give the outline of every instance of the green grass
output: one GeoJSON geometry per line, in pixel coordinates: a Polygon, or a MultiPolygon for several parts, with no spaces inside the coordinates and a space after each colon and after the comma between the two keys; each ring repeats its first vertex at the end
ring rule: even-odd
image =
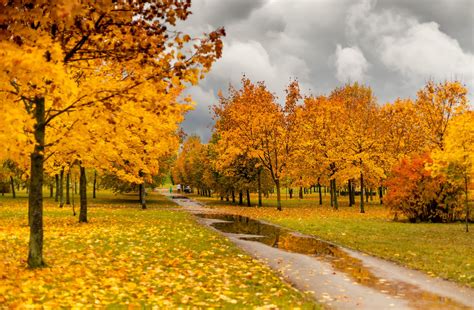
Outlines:
{"type": "Polygon", "coordinates": [[[15,199],[0,196],[0,305],[7,307],[30,307],[34,305],[52,308],[89,306],[102,307],[109,306],[122,308],[131,306],[140,307],[158,306],[167,308],[194,307],[250,308],[264,306],[313,308],[318,307],[304,295],[285,283],[272,271],[234,246],[231,242],[212,231],[196,223],[195,219],[187,213],[175,210],[176,205],[159,195],[150,193],[149,210],[141,211],[135,197],[127,195],[114,197],[111,193],[101,192],[95,202],[90,199],[89,224],[79,224],[69,205],[61,209],[48,197],[45,203],[44,223],[45,231],[44,256],[49,267],[38,270],[26,269],[28,234],[26,215],[27,203],[25,196],[15,199]]]}
{"type": "Polygon", "coordinates": [[[474,288],[474,239],[471,232],[466,233],[462,222],[447,224],[394,222],[389,211],[375,202],[366,206],[366,214],[360,214],[358,207],[347,207],[347,201],[342,196],[339,210],[335,211],[326,205],[319,206],[318,201],[312,198],[305,200],[282,200],[283,211],[279,212],[275,210],[272,200],[264,200],[264,205],[273,207],[256,208],[238,207],[226,204],[215,198],[197,198],[213,207],[222,209],[230,213],[236,213],[266,220],[308,234],[314,235],[347,247],[390,260],[405,266],[423,271],[428,274],[451,280],[474,288]]]}

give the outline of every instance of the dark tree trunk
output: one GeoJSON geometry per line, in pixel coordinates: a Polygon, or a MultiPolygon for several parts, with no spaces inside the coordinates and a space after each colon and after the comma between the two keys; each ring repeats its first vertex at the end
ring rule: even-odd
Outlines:
{"type": "Polygon", "coordinates": [[[289,195],[289,198],[292,199],[293,195],[293,190],[291,187],[288,191],[289,195]]]}
{"type": "Polygon", "coordinates": [[[355,187],[353,181],[351,181],[351,189],[350,196],[352,201],[352,205],[355,206],[356,202],[355,204],[355,187]]]}
{"type": "Polygon", "coordinates": [[[43,177],[44,152],[45,140],[45,99],[36,97],[35,102],[34,115],[36,123],[34,127],[35,146],[30,158],[31,162],[29,192],[29,198],[28,202],[29,208],[29,220],[30,232],[29,241],[28,264],[29,268],[36,268],[45,266],[43,258],[43,177]]]}
{"type": "Polygon", "coordinates": [[[301,186],[299,189],[299,198],[302,199],[303,199],[303,189],[301,186]]]}
{"type": "Polygon", "coordinates": [[[231,195],[232,193],[232,202],[234,205],[236,201],[235,198],[235,192],[233,189],[231,195]]]}
{"type": "Polygon", "coordinates": [[[351,207],[353,206],[352,193],[352,182],[349,178],[348,183],[348,190],[349,206],[351,207]]]}
{"type": "Polygon", "coordinates": [[[251,206],[250,193],[249,189],[247,189],[246,192],[247,206],[249,207],[251,206]]]}
{"type": "Polygon", "coordinates": [[[334,203],[333,188],[333,183],[331,179],[330,181],[330,185],[329,183],[330,187],[329,185],[330,198],[331,204],[330,202],[331,207],[334,207],[334,203]]]}
{"type": "Polygon", "coordinates": [[[229,196],[227,192],[225,199],[226,199],[226,202],[229,202],[229,196]]]}
{"type": "Polygon", "coordinates": [[[370,190],[371,189],[365,191],[365,195],[366,203],[368,203],[369,202],[370,190]]]}
{"type": "Polygon", "coordinates": [[[96,198],[97,182],[97,174],[95,170],[94,169],[94,173],[93,188],[93,197],[91,198],[95,199],[96,198]]]}
{"type": "Polygon", "coordinates": [[[55,194],[55,202],[58,202],[59,200],[59,192],[60,188],[59,181],[59,175],[57,174],[55,174],[56,191],[55,194]]]}
{"type": "Polygon", "coordinates": [[[69,205],[70,205],[70,173],[69,171],[66,175],[66,204],[69,205]]]}
{"type": "Polygon", "coordinates": [[[276,179],[275,182],[277,193],[277,210],[280,211],[282,210],[281,201],[281,190],[280,183],[279,179],[276,179]]]}
{"type": "Polygon", "coordinates": [[[468,232],[469,232],[469,225],[470,213],[469,204],[468,193],[469,191],[468,182],[469,184],[467,175],[464,176],[464,180],[465,202],[466,213],[465,226],[465,231],[468,232]]]}
{"type": "MultiPolygon", "coordinates": [[[[139,184],[139,202],[142,209],[143,210],[147,208],[146,204],[146,200],[145,195],[146,197],[145,188],[145,182],[143,179],[144,175],[142,171],[140,169],[139,174],[140,178],[142,178],[143,182],[144,183],[139,184]]],[[[95,194],[96,174],[96,172],[95,171],[94,174],[94,196],[95,194]]]]}
{"type": "Polygon", "coordinates": [[[147,208],[146,204],[145,191],[145,184],[143,183],[141,184],[139,184],[139,202],[142,209],[146,209],[147,208]]]}
{"type": "Polygon", "coordinates": [[[322,199],[322,190],[321,185],[318,181],[318,185],[319,199],[319,205],[322,205],[323,204],[322,199]]]}
{"type": "Polygon", "coordinates": [[[59,198],[60,208],[62,208],[64,204],[64,192],[63,188],[64,180],[64,168],[62,168],[60,172],[60,176],[59,191],[59,198]]]}
{"type": "Polygon", "coordinates": [[[10,176],[10,180],[12,193],[12,197],[15,198],[16,198],[15,186],[13,176],[10,176]]]}
{"type": "Polygon", "coordinates": [[[241,189],[239,192],[239,201],[238,205],[243,205],[243,193],[241,189]]]}
{"type": "Polygon", "coordinates": [[[79,222],[82,223],[86,223],[87,221],[87,185],[86,172],[84,167],[80,166],[80,176],[79,185],[80,205],[79,222]]]}
{"type": "Polygon", "coordinates": [[[383,205],[383,188],[381,185],[378,189],[379,198],[380,202],[380,205],[383,205]]]}
{"type": "Polygon", "coordinates": [[[365,213],[364,204],[364,181],[363,174],[361,171],[360,176],[360,186],[361,184],[360,193],[360,213],[365,213]]]}
{"type": "Polygon", "coordinates": [[[334,209],[337,210],[338,208],[338,197],[336,181],[335,179],[331,180],[333,181],[333,193],[334,205],[334,209]]]}
{"type": "Polygon", "coordinates": [[[258,172],[258,206],[261,207],[262,205],[262,199],[261,182],[261,169],[259,169],[258,172]]]}
{"type": "Polygon", "coordinates": [[[50,186],[50,198],[53,198],[54,194],[54,185],[51,181],[50,186]]]}
{"type": "Polygon", "coordinates": [[[224,196],[221,195],[220,198],[221,202],[222,201],[224,200],[224,196]]]}

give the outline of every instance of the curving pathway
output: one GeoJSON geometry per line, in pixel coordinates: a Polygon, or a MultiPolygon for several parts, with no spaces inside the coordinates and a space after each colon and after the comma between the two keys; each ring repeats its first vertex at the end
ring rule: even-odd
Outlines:
{"type": "Polygon", "coordinates": [[[333,309],[474,309],[474,290],[448,281],[430,277],[420,272],[406,268],[384,260],[334,245],[311,236],[304,235],[267,223],[240,216],[217,214],[215,210],[203,207],[200,203],[182,196],[173,196],[168,192],[162,192],[187,211],[196,215],[201,223],[220,232],[240,247],[276,270],[288,281],[300,290],[311,293],[317,301],[333,309]]]}

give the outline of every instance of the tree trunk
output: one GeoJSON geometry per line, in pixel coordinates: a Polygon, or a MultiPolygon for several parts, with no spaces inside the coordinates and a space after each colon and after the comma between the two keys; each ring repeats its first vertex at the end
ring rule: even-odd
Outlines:
{"type": "Polygon", "coordinates": [[[329,189],[330,195],[330,200],[331,204],[330,202],[331,207],[334,207],[334,201],[333,188],[333,184],[332,180],[330,180],[330,184],[328,185],[330,185],[329,189]]]}
{"type": "Polygon", "coordinates": [[[364,181],[363,174],[361,171],[360,176],[360,183],[361,187],[360,192],[360,213],[365,213],[364,204],[364,181]]]}
{"type": "Polygon", "coordinates": [[[87,221],[87,185],[86,172],[84,167],[80,166],[80,176],[79,185],[80,203],[80,207],[79,222],[82,223],[86,223],[87,221]]]}
{"type": "Polygon", "coordinates": [[[64,180],[64,168],[62,168],[60,172],[60,176],[59,191],[59,204],[60,208],[62,208],[64,204],[64,192],[63,188],[64,180]]]}
{"type": "Polygon", "coordinates": [[[96,197],[97,181],[97,174],[95,170],[94,169],[94,173],[93,188],[93,197],[91,198],[95,199],[96,197]]]}
{"type": "Polygon", "coordinates": [[[10,180],[12,193],[12,197],[15,198],[16,198],[15,186],[13,176],[10,176],[10,180]]]}
{"type": "Polygon", "coordinates": [[[69,205],[70,205],[70,172],[68,172],[66,176],[66,204],[69,205]]]}
{"type": "Polygon", "coordinates": [[[229,196],[227,192],[226,194],[226,198],[225,196],[226,202],[229,202],[229,196]]]}
{"type": "Polygon", "coordinates": [[[380,202],[380,205],[383,205],[383,188],[381,185],[378,189],[379,198],[380,202]]]}
{"type": "Polygon", "coordinates": [[[261,207],[262,205],[262,199],[261,182],[261,169],[259,169],[258,172],[258,206],[261,207]]]}
{"type": "Polygon", "coordinates": [[[319,201],[319,205],[322,205],[323,204],[322,199],[322,190],[321,185],[318,181],[318,185],[319,201]]]}
{"type": "Polygon", "coordinates": [[[59,183],[59,175],[57,174],[55,174],[56,189],[55,198],[55,202],[58,202],[59,200],[59,192],[60,188],[59,183]]]}
{"type": "Polygon", "coordinates": [[[333,181],[333,193],[334,205],[334,209],[337,210],[338,210],[338,199],[337,188],[336,181],[335,179],[331,180],[333,181]]]}
{"type": "Polygon", "coordinates": [[[238,205],[243,205],[243,193],[241,189],[239,192],[239,201],[238,205]]]}
{"type": "Polygon", "coordinates": [[[45,134],[45,99],[36,97],[35,102],[34,116],[36,123],[34,126],[35,145],[30,157],[31,163],[30,175],[29,194],[28,207],[29,205],[29,221],[30,231],[29,242],[28,265],[31,268],[43,267],[45,264],[43,258],[43,195],[42,191],[43,187],[43,174],[44,156],[45,134]]]}
{"type": "Polygon", "coordinates": [[[147,208],[146,204],[145,191],[145,184],[143,183],[141,184],[139,184],[139,202],[142,209],[146,209],[147,208]]]}
{"type": "Polygon", "coordinates": [[[348,181],[348,193],[349,203],[349,207],[352,207],[353,206],[352,193],[352,183],[350,179],[348,181]]]}
{"type": "Polygon", "coordinates": [[[232,193],[232,202],[234,205],[236,201],[235,198],[235,192],[233,189],[231,195],[232,193]]]}
{"type": "Polygon", "coordinates": [[[77,194],[77,186],[78,188],[77,184],[77,180],[75,175],[74,180],[74,194],[77,194]]]}
{"type": "Polygon", "coordinates": [[[275,179],[275,183],[277,192],[277,210],[280,211],[282,210],[281,203],[281,193],[280,182],[278,178],[276,181],[275,179]]]}
{"type": "Polygon", "coordinates": [[[50,197],[51,199],[54,195],[54,185],[51,181],[50,186],[50,197]]]}
{"type": "MultiPolygon", "coordinates": [[[[143,178],[144,176],[143,172],[140,169],[139,174],[140,177],[143,181],[143,183],[139,184],[139,202],[142,209],[143,210],[147,208],[146,204],[146,200],[145,195],[146,197],[145,186],[145,182],[143,178]]],[[[96,176],[96,173],[94,170],[94,190],[93,192],[95,197],[96,176]]]]}
{"type": "Polygon", "coordinates": [[[303,199],[303,189],[300,185],[299,192],[299,198],[302,199],[303,199]]]}
{"type": "Polygon", "coordinates": [[[288,191],[289,195],[289,198],[292,199],[293,195],[293,190],[291,187],[288,191]]]}
{"type": "Polygon", "coordinates": [[[351,185],[350,198],[352,202],[352,206],[355,206],[356,202],[355,204],[355,187],[353,181],[351,181],[351,185]]]}
{"type": "Polygon", "coordinates": [[[249,189],[246,190],[247,206],[249,207],[251,206],[250,193],[249,189]]]}
{"type": "Polygon", "coordinates": [[[468,183],[468,179],[467,175],[464,176],[465,194],[465,204],[466,212],[465,227],[465,231],[468,232],[469,232],[469,223],[470,213],[468,195],[468,190],[469,192],[468,183]]]}

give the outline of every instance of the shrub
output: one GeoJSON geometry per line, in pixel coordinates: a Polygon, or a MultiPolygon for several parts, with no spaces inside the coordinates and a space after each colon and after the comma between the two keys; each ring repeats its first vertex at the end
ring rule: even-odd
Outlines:
{"type": "Polygon", "coordinates": [[[429,154],[421,154],[408,159],[401,160],[398,165],[395,165],[389,178],[386,183],[389,190],[385,200],[387,205],[396,215],[399,212],[405,215],[410,222],[446,222],[455,220],[460,217],[462,208],[462,190],[459,186],[449,182],[444,176],[433,176],[431,171],[424,166],[433,162],[429,154]]]}

